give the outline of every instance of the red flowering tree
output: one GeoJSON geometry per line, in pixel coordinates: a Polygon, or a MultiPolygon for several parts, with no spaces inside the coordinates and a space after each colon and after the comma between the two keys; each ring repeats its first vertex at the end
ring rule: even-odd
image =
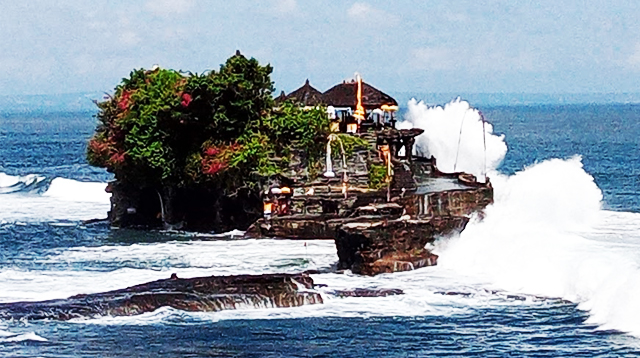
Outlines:
{"type": "Polygon", "coordinates": [[[309,146],[311,157],[319,157],[316,149],[321,149],[328,130],[328,120],[323,110],[302,111],[299,107],[288,105],[287,111],[275,111],[272,97],[273,85],[270,78],[272,68],[268,65],[262,66],[254,59],[235,54],[219,70],[201,74],[183,73],[167,69],[135,70],[116,87],[113,95],[98,103],[98,126],[87,147],[87,157],[90,164],[105,168],[115,174],[117,180],[139,188],[152,188],[164,197],[164,206],[169,206],[180,188],[204,187],[230,196],[243,187],[257,192],[266,178],[281,171],[287,162],[281,158],[289,153],[287,149],[295,139],[303,139],[301,144],[309,146]]]}
{"type": "Polygon", "coordinates": [[[219,169],[213,172],[209,154],[201,159],[200,175],[212,175],[229,166],[230,156],[240,150],[238,139],[252,122],[260,122],[260,118],[270,113],[272,105],[272,84],[269,76],[272,70],[270,66],[260,66],[255,59],[248,59],[241,55],[231,57],[219,72],[213,71],[200,75],[164,69],[146,70],[135,70],[116,87],[114,95],[99,103],[98,119],[100,123],[88,146],[87,156],[90,163],[115,173],[117,179],[133,181],[142,186],[186,185],[193,181],[202,180],[196,175],[187,175],[186,166],[194,164],[187,161],[201,155],[203,148],[219,146],[227,151],[226,157],[218,159],[219,169]]]}

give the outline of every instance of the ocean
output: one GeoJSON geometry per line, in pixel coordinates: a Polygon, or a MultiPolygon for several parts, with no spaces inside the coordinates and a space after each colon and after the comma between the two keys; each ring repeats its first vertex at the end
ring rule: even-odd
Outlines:
{"type": "Polygon", "coordinates": [[[548,105],[480,107],[489,128],[483,138],[477,111],[469,111],[466,102],[452,102],[444,108],[426,108],[409,102],[407,123],[423,126],[444,145],[424,148],[429,154],[443,153],[438,164],[488,175],[495,188],[495,201],[482,220],[474,217],[461,236],[441,239],[431,248],[440,256],[439,265],[413,271],[369,277],[329,272],[338,259],[333,241],[239,240],[236,232],[225,236],[179,232],[115,230],[104,224],[82,225],[83,220],[106,217],[110,196],[103,190],[111,174],[87,164],[83,154],[96,123],[91,112],[49,112],[0,114],[0,302],[33,301],[68,297],[75,294],[101,292],[168,277],[175,272],[182,278],[210,275],[251,274],[321,270],[312,276],[316,283],[328,285],[320,291],[347,288],[399,288],[406,294],[379,298],[338,298],[324,293],[325,304],[293,308],[251,309],[210,313],[190,313],[167,308],[134,317],[97,317],[68,321],[0,321],[0,357],[422,357],[426,356],[485,357],[636,357],[640,350],[640,105],[548,105]]]}

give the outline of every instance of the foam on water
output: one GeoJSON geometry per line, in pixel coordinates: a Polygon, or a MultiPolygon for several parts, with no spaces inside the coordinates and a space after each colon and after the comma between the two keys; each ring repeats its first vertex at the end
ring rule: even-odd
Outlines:
{"type": "Polygon", "coordinates": [[[437,253],[441,254],[439,265],[462,275],[481,278],[500,288],[510,291],[564,298],[579,304],[579,308],[590,311],[590,323],[600,324],[604,329],[615,329],[640,335],[640,270],[638,266],[640,243],[637,234],[631,237],[626,235],[630,228],[637,228],[640,224],[640,215],[625,213],[605,213],[600,210],[601,192],[590,175],[583,171],[580,157],[565,160],[555,159],[537,164],[511,176],[493,179],[495,187],[495,204],[486,210],[484,221],[471,223],[458,238],[439,242],[437,253]]]}
{"type": "Polygon", "coordinates": [[[308,242],[283,240],[228,240],[224,241],[202,241],[137,244],[126,246],[76,247],[62,251],[52,250],[37,261],[52,269],[43,271],[6,268],[0,271],[0,302],[29,301],[64,298],[81,293],[92,293],[108,291],[160,279],[167,279],[173,272],[183,278],[214,275],[256,274],[286,272],[292,273],[312,269],[329,269],[336,259],[336,253],[333,241],[325,240],[308,242]]]}
{"type": "Polygon", "coordinates": [[[111,195],[105,191],[106,185],[105,183],[93,182],[81,182],[74,180],[63,178],[55,178],[51,183],[47,191],[42,195],[44,196],[58,199],[62,201],[71,202],[107,203],[108,203],[111,195]]]}
{"type": "Polygon", "coordinates": [[[15,193],[13,192],[28,191],[37,188],[39,184],[45,181],[46,177],[41,175],[31,174],[26,175],[22,176],[12,176],[5,173],[0,172],[0,194],[15,193]]]}
{"type": "Polygon", "coordinates": [[[77,221],[105,217],[110,207],[110,194],[105,192],[106,183],[84,182],[63,178],[54,178],[47,187],[47,179],[43,176],[32,174],[24,176],[10,176],[0,172],[0,223],[15,222],[49,222],[61,220],[77,221]]]}
{"type": "Polygon", "coordinates": [[[29,333],[19,334],[14,334],[4,337],[0,338],[0,343],[5,342],[9,343],[10,342],[36,341],[39,342],[45,342],[49,341],[47,339],[37,335],[35,332],[27,332],[29,333]]]}
{"type": "Polygon", "coordinates": [[[0,343],[11,343],[27,341],[31,341],[44,342],[48,341],[47,339],[38,335],[34,332],[16,333],[0,329],[0,343]]]}
{"type": "MultiPolygon", "coordinates": [[[[30,301],[63,298],[82,293],[105,292],[155,280],[168,278],[172,272],[183,278],[213,275],[255,274],[304,271],[310,269],[328,269],[337,259],[333,240],[309,241],[305,247],[303,240],[260,240],[199,241],[140,244],[125,246],[78,247],[59,252],[52,251],[44,260],[57,270],[29,271],[6,269],[0,272],[0,302],[30,301]]],[[[252,308],[214,313],[190,313],[166,309],[134,317],[104,317],[75,321],[105,324],[152,324],[177,320],[204,321],[227,319],[265,319],[311,317],[432,316],[443,316],[468,313],[469,310],[497,305],[546,304],[538,301],[509,299],[508,294],[489,291],[484,283],[455,274],[439,266],[417,271],[366,277],[349,274],[328,273],[311,275],[316,283],[324,286],[316,289],[323,295],[325,304],[283,309],[252,308]],[[353,288],[386,289],[402,289],[405,295],[375,298],[335,297],[333,291],[353,288]],[[463,291],[467,296],[449,296],[441,294],[448,291],[463,291]]]]}

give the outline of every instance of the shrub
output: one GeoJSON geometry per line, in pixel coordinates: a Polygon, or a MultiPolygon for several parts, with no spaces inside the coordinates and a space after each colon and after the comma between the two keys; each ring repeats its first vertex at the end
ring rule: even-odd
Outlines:
{"type": "Polygon", "coordinates": [[[231,193],[243,187],[255,188],[263,183],[268,177],[282,172],[294,148],[304,152],[312,163],[322,158],[329,129],[329,121],[324,108],[305,110],[294,103],[286,103],[275,110],[272,97],[271,66],[261,66],[254,58],[248,59],[238,53],[227,60],[218,70],[200,74],[184,73],[167,69],[135,70],[115,88],[114,94],[97,103],[99,124],[87,147],[87,158],[90,164],[106,168],[120,179],[134,183],[140,187],[211,185],[231,193]]]}

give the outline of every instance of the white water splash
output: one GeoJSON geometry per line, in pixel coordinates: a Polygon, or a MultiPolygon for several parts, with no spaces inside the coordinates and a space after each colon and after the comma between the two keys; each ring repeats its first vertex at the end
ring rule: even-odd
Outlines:
{"type": "Polygon", "coordinates": [[[530,167],[510,177],[495,178],[495,204],[487,209],[485,220],[471,223],[458,238],[441,242],[437,250],[440,255],[439,265],[462,275],[479,278],[508,291],[562,298],[578,303],[580,308],[590,312],[589,322],[600,325],[604,329],[616,329],[640,336],[640,268],[640,239],[638,235],[628,236],[629,227],[640,228],[640,214],[603,212],[599,210],[602,194],[590,175],[583,171],[579,156],[567,160],[553,159],[530,167]]]}
{"type": "Polygon", "coordinates": [[[35,186],[47,178],[41,175],[31,174],[23,176],[12,176],[5,173],[0,172],[0,194],[4,194],[9,193],[16,192],[35,186]]]}
{"type": "Polygon", "coordinates": [[[31,174],[24,176],[10,176],[0,172],[0,223],[21,222],[54,222],[60,220],[68,220],[75,221],[106,217],[107,213],[110,208],[110,194],[105,191],[107,183],[89,182],[84,182],[63,178],[54,178],[44,193],[39,194],[46,178],[40,175],[31,174]]]}
{"type": "Polygon", "coordinates": [[[12,334],[10,333],[4,337],[0,337],[0,343],[11,343],[28,341],[47,342],[47,339],[37,335],[34,331],[22,334],[12,334]]]}
{"type": "Polygon", "coordinates": [[[70,179],[62,178],[55,178],[51,183],[48,189],[42,196],[59,199],[60,201],[71,202],[81,202],[96,203],[100,204],[109,202],[111,195],[105,191],[106,185],[105,183],[95,182],[82,182],[70,179]]]}
{"type": "Polygon", "coordinates": [[[398,128],[420,128],[425,130],[423,134],[417,137],[414,149],[414,154],[426,157],[434,156],[437,160],[437,167],[444,172],[466,172],[475,175],[479,181],[484,182],[485,175],[488,171],[496,169],[503,159],[507,151],[507,147],[504,141],[504,136],[493,135],[493,126],[489,123],[483,124],[479,112],[475,109],[470,107],[469,103],[458,98],[442,107],[441,106],[429,107],[423,102],[419,102],[413,99],[408,104],[408,110],[404,121],[398,123],[398,128]],[[486,152],[484,150],[486,139],[486,152]]]}

